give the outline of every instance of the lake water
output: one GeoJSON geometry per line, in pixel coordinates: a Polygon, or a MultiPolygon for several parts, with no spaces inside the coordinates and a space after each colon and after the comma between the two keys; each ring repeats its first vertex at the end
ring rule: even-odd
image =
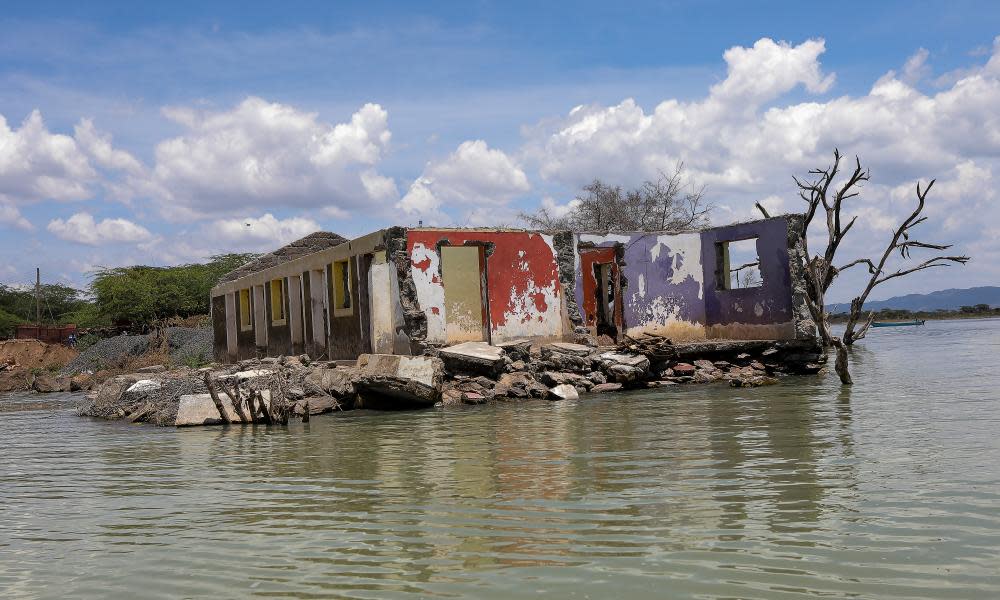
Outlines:
{"type": "Polygon", "coordinates": [[[779,386],[736,390],[722,385],[686,386],[552,403],[542,401],[397,413],[347,412],[285,427],[168,429],[76,418],[69,396],[10,396],[0,402],[0,598],[354,597],[745,598],[998,598],[1000,590],[1000,320],[929,322],[925,327],[873,330],[854,352],[854,388],[842,390],[833,377],[786,378],[779,386]]]}

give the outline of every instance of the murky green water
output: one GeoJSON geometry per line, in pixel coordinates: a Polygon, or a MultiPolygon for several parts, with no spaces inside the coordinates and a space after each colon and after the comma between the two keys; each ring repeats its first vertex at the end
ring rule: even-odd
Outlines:
{"type": "Polygon", "coordinates": [[[855,388],[843,392],[831,378],[790,379],[778,386],[744,391],[721,386],[683,387],[558,403],[537,402],[404,413],[352,413],[279,429],[162,429],[82,419],[49,395],[0,400],[0,598],[363,597],[796,598],[1000,598],[1000,321],[930,322],[926,327],[875,331],[855,353],[855,388]]]}

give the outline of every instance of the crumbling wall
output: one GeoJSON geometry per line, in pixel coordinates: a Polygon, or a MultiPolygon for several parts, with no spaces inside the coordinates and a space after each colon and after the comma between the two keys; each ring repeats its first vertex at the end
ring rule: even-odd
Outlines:
{"type": "Polygon", "coordinates": [[[793,291],[789,252],[789,220],[784,217],[773,218],[708,229],[701,231],[702,263],[704,274],[705,313],[708,337],[726,339],[796,339],[796,312],[793,303],[793,291]],[[720,279],[730,275],[719,271],[721,243],[742,240],[755,238],[760,274],[763,280],[762,286],[726,290],[720,279]]]}
{"type": "Polygon", "coordinates": [[[411,249],[408,243],[407,229],[402,227],[389,227],[385,233],[385,246],[388,260],[395,268],[394,284],[398,292],[398,307],[400,319],[395,322],[396,330],[395,348],[397,353],[401,353],[405,345],[409,344],[408,353],[413,354],[421,354],[428,340],[428,320],[419,300],[412,265],[411,249]]]}
{"type": "MultiPolygon", "coordinates": [[[[628,335],[647,333],[663,335],[676,340],[701,339],[705,337],[704,274],[701,262],[701,237],[699,233],[666,234],[648,233],[624,234],[579,234],[579,244],[600,247],[620,246],[624,250],[618,264],[621,272],[624,326],[628,335]]],[[[578,298],[583,296],[582,273],[578,273],[576,286],[578,298]]]]}
{"type": "Polygon", "coordinates": [[[447,311],[440,271],[439,243],[445,239],[449,245],[493,245],[486,259],[486,280],[490,340],[494,343],[520,338],[543,339],[557,339],[563,336],[562,291],[552,235],[534,232],[493,230],[438,230],[420,229],[407,232],[411,269],[419,304],[427,319],[427,342],[432,343],[445,343],[447,339],[447,311]]]}

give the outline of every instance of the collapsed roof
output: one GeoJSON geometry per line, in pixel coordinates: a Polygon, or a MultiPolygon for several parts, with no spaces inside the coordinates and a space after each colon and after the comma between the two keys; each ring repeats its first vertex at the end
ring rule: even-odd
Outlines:
{"type": "Polygon", "coordinates": [[[340,245],[349,240],[335,233],[323,231],[317,231],[247,263],[223,276],[218,283],[223,283],[235,280],[255,272],[282,264],[310,254],[340,245]]]}

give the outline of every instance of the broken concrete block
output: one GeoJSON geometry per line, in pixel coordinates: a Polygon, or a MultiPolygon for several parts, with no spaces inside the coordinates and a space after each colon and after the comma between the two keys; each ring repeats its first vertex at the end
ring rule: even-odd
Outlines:
{"type": "Polygon", "coordinates": [[[554,352],[583,357],[587,357],[593,352],[593,348],[586,345],[566,342],[554,342],[541,347],[542,357],[546,359],[546,353],[550,353],[554,352]]]}
{"type": "Polygon", "coordinates": [[[530,360],[531,341],[527,340],[513,340],[496,344],[496,347],[503,349],[507,356],[516,361],[526,361],[530,360]]]}
{"type": "Polygon", "coordinates": [[[588,390],[594,386],[594,382],[587,378],[579,374],[558,372],[546,371],[541,374],[541,381],[546,384],[551,386],[565,384],[573,385],[574,387],[586,389],[588,390]]]}
{"type": "Polygon", "coordinates": [[[357,376],[357,370],[353,367],[337,367],[332,369],[313,369],[305,378],[306,391],[315,390],[321,391],[337,398],[346,398],[355,395],[354,380],[357,376]]]}
{"type": "MultiPolygon", "coordinates": [[[[175,426],[181,427],[186,426],[213,425],[222,424],[222,419],[209,393],[202,394],[189,394],[180,396],[177,415],[175,419],[175,426]]],[[[235,410],[230,395],[220,392],[219,395],[230,421],[237,424],[241,422],[239,415],[235,410]]],[[[261,395],[266,405],[270,408],[270,394],[269,390],[262,390],[261,395]]]]}
{"type": "Polygon", "coordinates": [[[71,387],[71,383],[69,377],[60,377],[44,374],[35,377],[31,387],[37,392],[44,393],[63,392],[70,391],[71,387]]]}
{"type": "Polygon", "coordinates": [[[606,352],[599,355],[598,358],[602,365],[609,367],[613,365],[622,365],[631,367],[643,372],[648,371],[650,364],[648,358],[639,354],[633,354],[614,352],[606,352]]]}
{"type": "Polygon", "coordinates": [[[558,400],[574,400],[579,398],[579,394],[577,390],[574,386],[567,384],[561,384],[551,388],[550,393],[551,399],[558,400]]]}
{"type": "Polygon", "coordinates": [[[513,372],[502,375],[498,381],[494,389],[496,397],[501,397],[505,396],[515,398],[545,398],[548,394],[549,388],[536,380],[530,373],[524,372],[513,372]]]}
{"type": "Polygon", "coordinates": [[[619,383],[604,383],[594,386],[590,391],[593,393],[603,393],[617,391],[622,389],[623,385],[619,383]]]}
{"type": "Polygon", "coordinates": [[[466,342],[440,349],[439,354],[449,372],[456,373],[463,373],[482,374],[494,377],[503,371],[505,354],[502,348],[483,342],[466,342]]]}
{"type": "Polygon", "coordinates": [[[440,400],[444,375],[444,366],[441,360],[433,357],[378,354],[362,354],[357,361],[357,377],[353,384],[362,395],[362,404],[364,408],[381,408],[385,409],[404,408],[415,406],[431,406],[440,400]]]}

